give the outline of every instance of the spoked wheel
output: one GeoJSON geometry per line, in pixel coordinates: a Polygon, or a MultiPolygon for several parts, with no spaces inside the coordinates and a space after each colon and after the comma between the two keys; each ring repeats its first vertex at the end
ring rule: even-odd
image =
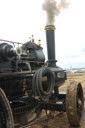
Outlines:
{"type": "Polygon", "coordinates": [[[72,82],[71,82],[67,89],[66,102],[66,109],[68,120],[70,124],[70,125],[75,126],[80,126],[82,124],[84,111],[84,102],[83,91],[82,87],[80,83],[72,82]]]}
{"type": "Polygon", "coordinates": [[[14,124],[13,120],[12,111],[8,100],[3,90],[0,88],[0,128],[14,128],[14,124]]]}

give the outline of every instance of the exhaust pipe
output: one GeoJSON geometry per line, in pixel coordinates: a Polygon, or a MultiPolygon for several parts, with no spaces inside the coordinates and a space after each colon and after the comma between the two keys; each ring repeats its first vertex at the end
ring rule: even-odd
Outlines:
{"type": "Polygon", "coordinates": [[[45,27],[46,33],[46,38],[47,42],[46,40],[47,44],[47,48],[48,58],[47,63],[48,61],[48,66],[51,67],[56,67],[56,64],[57,60],[55,58],[55,36],[54,32],[56,32],[54,30],[56,29],[54,25],[48,25],[45,27]]]}

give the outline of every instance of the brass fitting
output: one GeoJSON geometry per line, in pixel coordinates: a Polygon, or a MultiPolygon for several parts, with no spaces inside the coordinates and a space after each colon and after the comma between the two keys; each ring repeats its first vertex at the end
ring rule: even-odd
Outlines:
{"type": "Polygon", "coordinates": [[[25,51],[28,53],[26,54],[29,54],[29,50],[25,51]]]}
{"type": "Polygon", "coordinates": [[[56,29],[54,25],[50,25],[46,26],[44,30],[55,30],[56,29]]]}
{"type": "Polygon", "coordinates": [[[38,43],[40,47],[41,45],[41,40],[38,40],[38,43]]]}

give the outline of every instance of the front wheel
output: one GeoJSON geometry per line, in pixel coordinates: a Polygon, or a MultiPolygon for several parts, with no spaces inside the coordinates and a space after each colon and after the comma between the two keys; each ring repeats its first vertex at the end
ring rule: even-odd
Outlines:
{"type": "Polygon", "coordinates": [[[3,90],[0,88],[0,128],[14,128],[14,122],[12,112],[9,101],[6,96],[3,90]]]}
{"type": "Polygon", "coordinates": [[[80,126],[81,125],[83,121],[84,109],[84,101],[83,92],[82,85],[80,83],[72,82],[71,82],[67,89],[66,102],[66,109],[68,120],[70,124],[70,125],[75,126],[80,126]]]}

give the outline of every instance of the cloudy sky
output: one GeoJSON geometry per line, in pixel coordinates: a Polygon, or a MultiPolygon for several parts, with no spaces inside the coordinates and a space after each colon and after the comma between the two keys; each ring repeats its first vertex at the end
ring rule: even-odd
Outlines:
{"type": "MultiPolygon", "coordinates": [[[[42,42],[42,46],[44,47],[44,53],[47,54],[46,51],[46,40],[44,28],[46,24],[46,12],[42,10],[42,5],[44,1],[45,0],[0,0],[0,39],[10,40],[24,43],[24,42],[28,41],[30,36],[33,34],[35,38],[35,42],[37,43],[40,38],[42,42]]],[[[72,68],[70,67],[76,68],[80,67],[78,68],[84,67],[85,69],[85,13],[85,0],[68,0],[69,2],[69,7],[66,9],[62,10],[60,14],[57,16],[56,17],[55,23],[56,29],[55,34],[56,48],[55,46],[56,52],[56,59],[58,60],[57,65],[63,68],[72,68]]]]}

